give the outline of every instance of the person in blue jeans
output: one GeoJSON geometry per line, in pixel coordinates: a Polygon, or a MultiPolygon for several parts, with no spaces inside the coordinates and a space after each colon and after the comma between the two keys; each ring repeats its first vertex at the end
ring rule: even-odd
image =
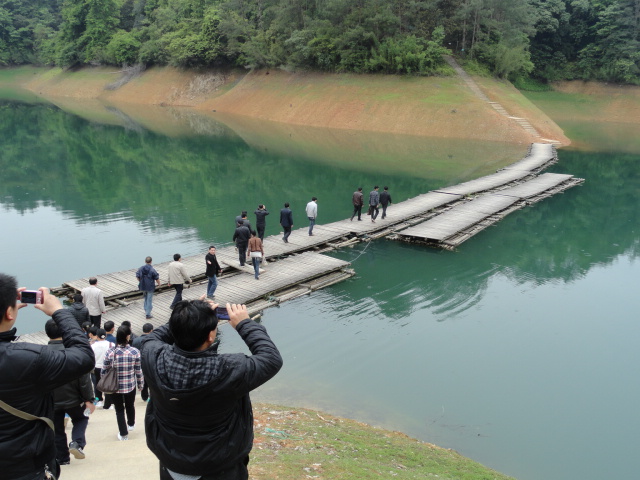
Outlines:
{"type": "Polygon", "coordinates": [[[212,245],[209,247],[209,251],[205,257],[206,267],[206,271],[205,273],[208,279],[207,290],[207,297],[213,300],[218,283],[217,277],[221,272],[221,268],[217,260],[216,253],[216,247],[212,245]]]}
{"type": "Polygon", "coordinates": [[[153,295],[156,284],[160,286],[159,274],[152,265],[152,257],[147,256],[145,260],[145,265],[141,266],[136,273],[136,277],[139,282],[139,288],[143,293],[144,302],[143,306],[147,319],[153,318],[151,314],[153,295]]]}
{"type": "Polygon", "coordinates": [[[254,267],[254,275],[256,280],[259,280],[259,270],[261,261],[264,255],[263,245],[261,239],[257,235],[255,230],[251,230],[251,237],[249,241],[247,250],[248,252],[254,267]]]}
{"type": "Polygon", "coordinates": [[[311,201],[307,204],[306,208],[306,212],[310,223],[309,228],[308,234],[313,237],[313,228],[315,224],[315,221],[317,217],[317,197],[312,197],[311,201]]]}

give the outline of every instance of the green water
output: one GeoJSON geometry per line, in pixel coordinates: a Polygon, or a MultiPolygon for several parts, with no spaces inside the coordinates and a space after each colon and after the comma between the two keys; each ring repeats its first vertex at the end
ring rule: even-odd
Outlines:
{"type": "MultiPolygon", "coordinates": [[[[353,279],[265,312],[264,322],[283,354],[286,366],[277,377],[254,393],[254,399],[321,409],[395,430],[450,448],[519,479],[569,479],[636,478],[635,433],[640,430],[637,344],[640,337],[638,286],[640,242],[640,152],[628,148],[623,152],[561,150],[559,163],[550,170],[586,178],[584,185],[515,213],[462,245],[458,252],[445,252],[383,240],[334,253],[337,257],[352,261],[357,274],[353,279]]],[[[354,134],[347,138],[344,132],[288,129],[231,121],[227,124],[176,111],[157,128],[115,108],[77,117],[50,105],[6,101],[0,104],[0,170],[0,217],[4,225],[1,271],[17,275],[22,286],[56,286],[67,280],[139,266],[146,254],[165,262],[173,253],[204,254],[209,243],[230,244],[234,216],[263,202],[275,213],[284,201],[291,202],[298,225],[303,225],[303,208],[311,195],[319,197],[319,224],[349,216],[351,195],[356,186],[389,185],[395,201],[489,172],[524,155],[524,148],[495,144],[354,134]]],[[[43,319],[28,308],[21,310],[18,326],[21,333],[42,329],[43,319]]],[[[222,349],[233,352],[241,348],[234,333],[222,328],[222,349]]],[[[268,218],[267,234],[279,233],[274,215],[268,218]]]]}

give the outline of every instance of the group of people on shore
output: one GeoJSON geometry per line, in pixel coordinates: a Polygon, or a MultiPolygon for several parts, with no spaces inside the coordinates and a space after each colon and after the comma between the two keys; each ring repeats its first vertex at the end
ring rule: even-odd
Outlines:
{"type": "Polygon", "coordinates": [[[16,480],[57,479],[70,458],[85,459],[85,433],[90,415],[100,403],[96,398],[91,373],[98,377],[115,370],[117,382],[114,393],[105,396],[102,408],[108,408],[108,399],[115,407],[119,441],[126,440],[136,425],[134,402],[137,390],[148,387],[148,400],[145,418],[146,444],[159,461],[159,479],[164,480],[248,480],[249,455],[253,444],[253,421],[249,392],[275,376],[282,366],[282,358],[263,326],[250,319],[245,305],[227,304],[229,323],[245,342],[251,354],[218,354],[216,341],[218,320],[217,305],[203,295],[200,299],[176,302],[167,324],[155,329],[150,323],[143,328],[143,334],[135,338],[127,321],[116,329],[112,321],[106,321],[103,328],[89,320],[90,310],[80,294],[74,300],[75,307],[63,308],[61,301],[42,286],[37,296],[22,296],[23,287],[18,288],[15,277],[0,273],[0,452],[0,477],[16,480]],[[18,311],[32,303],[31,298],[37,299],[34,307],[47,315],[46,332],[50,339],[48,346],[16,341],[18,311]],[[69,415],[73,425],[69,444],[64,429],[65,414],[69,415]]]}

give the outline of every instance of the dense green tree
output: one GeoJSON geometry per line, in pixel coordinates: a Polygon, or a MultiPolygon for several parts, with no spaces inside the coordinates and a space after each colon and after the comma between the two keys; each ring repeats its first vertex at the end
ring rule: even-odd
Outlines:
{"type": "Polygon", "coordinates": [[[443,46],[461,57],[483,63],[497,76],[512,78],[531,74],[544,81],[577,78],[640,83],[640,0],[0,0],[0,65],[55,62],[64,66],[92,63],[119,63],[168,64],[183,67],[235,66],[248,68],[281,66],[339,72],[393,72],[405,74],[432,74],[440,69],[443,46]]]}

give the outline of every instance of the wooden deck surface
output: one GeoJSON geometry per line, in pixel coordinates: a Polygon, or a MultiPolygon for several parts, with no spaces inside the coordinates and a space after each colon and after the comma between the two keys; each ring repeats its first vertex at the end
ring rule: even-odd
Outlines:
{"type": "MultiPolygon", "coordinates": [[[[261,308],[279,303],[282,299],[281,292],[293,287],[302,288],[307,292],[323,287],[321,279],[331,273],[345,270],[350,266],[349,262],[312,252],[306,252],[267,265],[261,272],[259,280],[255,280],[252,266],[245,267],[246,272],[234,272],[220,277],[215,296],[215,302],[223,306],[227,303],[249,304],[262,301],[254,308],[248,308],[253,315],[261,308]]],[[[125,320],[131,321],[133,333],[140,334],[144,323],[150,322],[156,327],[168,322],[171,312],[169,307],[176,293],[171,289],[154,295],[153,302],[152,319],[146,320],[142,299],[133,301],[127,305],[108,310],[102,317],[102,324],[108,320],[114,321],[117,326],[125,320]]],[[[197,299],[206,294],[207,280],[197,283],[183,290],[183,299],[188,300],[197,299]]],[[[21,336],[20,341],[44,344],[49,340],[43,331],[21,336]]],[[[351,276],[354,272],[347,272],[346,277],[351,276]]]]}
{"type": "MultiPolygon", "coordinates": [[[[392,204],[387,211],[387,218],[383,219],[379,216],[374,224],[364,213],[361,221],[347,219],[327,224],[316,224],[313,231],[314,235],[309,237],[307,224],[294,230],[289,238],[289,243],[284,243],[280,234],[264,238],[264,249],[267,259],[281,258],[294,253],[324,248],[328,245],[340,243],[356,236],[361,238],[381,236],[388,233],[395,228],[405,228],[410,225],[424,220],[424,215],[435,210],[460,201],[467,195],[474,194],[535,177],[533,172],[557,159],[554,147],[548,144],[533,144],[526,157],[510,166],[493,174],[471,181],[419,195],[402,202],[392,204]]],[[[135,276],[138,266],[128,270],[96,276],[98,280],[98,286],[103,292],[107,301],[139,294],[137,280],[135,276]]],[[[206,251],[198,255],[181,258],[191,278],[204,279],[205,264],[204,259],[206,251]]],[[[217,257],[223,269],[239,269],[238,255],[233,246],[217,248],[217,257]]],[[[79,291],[88,286],[89,277],[63,283],[63,288],[79,291]]],[[[153,265],[159,273],[162,284],[161,289],[166,289],[167,273],[169,261],[153,265]]]]}
{"type": "Polygon", "coordinates": [[[564,187],[568,188],[583,180],[575,179],[572,175],[547,173],[536,177],[528,181],[518,185],[491,193],[484,194],[468,202],[460,204],[437,216],[425,222],[398,232],[397,236],[402,239],[409,240],[419,240],[431,242],[441,242],[445,244],[458,245],[461,238],[468,239],[471,235],[467,234],[454,241],[450,241],[451,238],[489,219],[484,225],[475,228],[474,234],[497,220],[490,217],[520,208],[527,204],[527,200],[541,196],[548,191],[561,191],[564,187]]]}

